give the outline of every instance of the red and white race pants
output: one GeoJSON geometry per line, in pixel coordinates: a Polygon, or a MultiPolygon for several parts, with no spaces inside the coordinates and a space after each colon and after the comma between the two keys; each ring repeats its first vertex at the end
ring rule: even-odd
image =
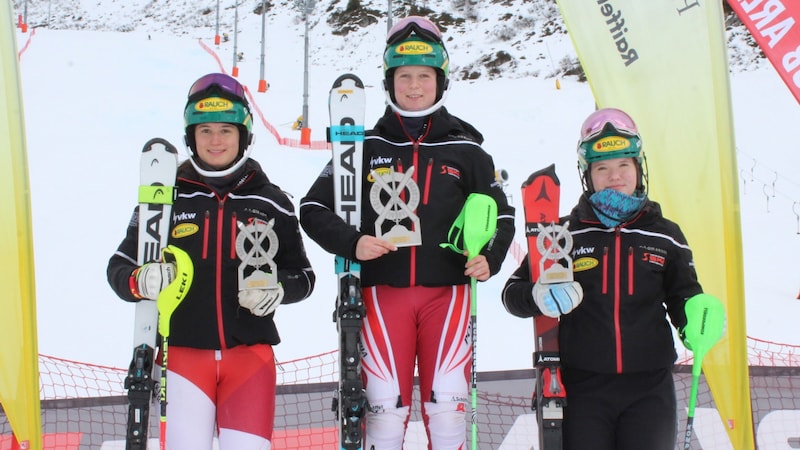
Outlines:
{"type": "Polygon", "coordinates": [[[266,343],[220,350],[208,350],[183,347],[169,347],[167,383],[167,422],[166,441],[168,450],[186,450],[211,449],[213,437],[218,432],[219,450],[270,450],[275,411],[275,397],[276,371],[272,347],[266,343]]]}
{"type": "Polygon", "coordinates": [[[384,450],[402,450],[403,439],[410,412],[415,366],[418,371],[423,418],[428,436],[429,449],[442,450],[464,449],[466,436],[465,424],[472,360],[472,343],[469,331],[470,315],[470,294],[468,284],[458,286],[397,288],[382,286],[366,288],[363,293],[367,312],[362,329],[362,364],[369,407],[366,422],[365,449],[384,450]]]}

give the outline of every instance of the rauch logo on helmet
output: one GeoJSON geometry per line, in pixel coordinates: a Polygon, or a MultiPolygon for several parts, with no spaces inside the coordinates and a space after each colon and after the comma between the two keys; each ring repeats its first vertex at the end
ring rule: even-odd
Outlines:
{"type": "Polygon", "coordinates": [[[233,108],[233,103],[226,99],[215,97],[200,100],[196,105],[196,109],[199,111],[208,112],[224,111],[229,110],[233,108]]]}

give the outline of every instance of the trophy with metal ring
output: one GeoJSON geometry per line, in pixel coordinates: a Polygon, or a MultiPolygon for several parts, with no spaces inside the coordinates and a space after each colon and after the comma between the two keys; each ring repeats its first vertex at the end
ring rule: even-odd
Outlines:
{"type": "Polygon", "coordinates": [[[414,166],[404,173],[399,173],[390,168],[385,174],[372,169],[370,173],[374,181],[369,194],[371,206],[378,214],[375,224],[376,237],[386,240],[399,247],[405,247],[421,245],[421,232],[419,219],[414,212],[420,202],[420,195],[419,188],[412,178],[414,166]],[[388,232],[383,232],[383,221],[392,221],[394,224],[388,232]],[[402,223],[405,219],[411,220],[411,229],[405,227],[402,223]],[[388,196],[388,201],[383,204],[384,191],[388,196]],[[401,196],[404,190],[407,194],[405,201],[401,196]]]}
{"type": "Polygon", "coordinates": [[[540,276],[538,280],[540,284],[551,284],[574,281],[573,274],[573,262],[570,256],[570,252],[573,246],[573,239],[571,234],[568,229],[569,221],[562,225],[554,223],[546,226],[540,223],[538,225],[540,232],[537,237],[536,245],[541,257],[539,264],[539,272],[540,276]]]}
{"type": "Polygon", "coordinates": [[[236,222],[239,229],[236,239],[235,247],[237,255],[241,261],[238,270],[238,281],[240,296],[240,304],[249,308],[255,315],[264,315],[272,312],[282,299],[284,291],[278,281],[277,268],[274,258],[278,251],[279,247],[278,237],[274,229],[274,219],[267,221],[259,219],[251,219],[247,224],[236,222]]]}

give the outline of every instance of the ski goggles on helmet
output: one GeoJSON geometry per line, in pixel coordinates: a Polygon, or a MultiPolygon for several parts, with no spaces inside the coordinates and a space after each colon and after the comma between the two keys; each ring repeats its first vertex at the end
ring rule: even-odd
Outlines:
{"type": "Polygon", "coordinates": [[[616,108],[605,108],[594,112],[585,120],[581,128],[580,142],[588,142],[593,140],[605,133],[615,131],[623,136],[640,138],[638,129],[632,118],[626,113],[616,108]]]}
{"type": "Polygon", "coordinates": [[[641,165],[641,140],[637,127],[630,116],[621,110],[613,108],[605,108],[593,112],[584,122],[581,129],[581,137],[578,143],[578,159],[580,171],[586,171],[591,163],[611,159],[627,157],[635,158],[641,165]]]}
{"type": "Polygon", "coordinates": [[[195,101],[211,92],[215,92],[227,98],[247,103],[244,87],[238,81],[232,77],[222,73],[211,73],[200,78],[189,88],[188,101],[195,101]]]}
{"type": "Polygon", "coordinates": [[[413,34],[426,41],[438,43],[442,43],[442,36],[440,31],[436,25],[428,19],[420,16],[408,16],[398,22],[392,27],[387,35],[387,45],[392,45],[403,41],[413,34]]]}

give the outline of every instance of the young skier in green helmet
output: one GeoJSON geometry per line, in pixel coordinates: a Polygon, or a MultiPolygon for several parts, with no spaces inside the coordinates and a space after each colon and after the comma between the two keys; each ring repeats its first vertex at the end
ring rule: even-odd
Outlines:
{"type": "MultiPolygon", "coordinates": [[[[169,244],[183,250],[191,259],[194,269],[193,281],[186,296],[173,312],[170,321],[168,366],[166,446],[173,449],[211,449],[213,437],[218,436],[220,450],[270,449],[275,410],[276,369],[273,348],[280,340],[274,317],[279,305],[297,302],[310,296],[315,283],[315,276],[305,251],[293,205],[285,193],[270,181],[258,162],[249,157],[252,147],[252,118],[244,87],[235,79],[223,73],[212,73],[199,78],[190,89],[184,109],[185,140],[190,158],[178,167],[177,194],[172,207],[169,244]]],[[[137,266],[138,222],[135,214],[128,227],[126,236],[109,261],[107,271],[109,284],[123,300],[132,302],[156,300],[174,278],[175,269],[170,262],[160,261],[137,266]]]]}
{"type": "Polygon", "coordinates": [[[366,416],[365,449],[401,449],[411,407],[415,368],[419,374],[423,417],[431,449],[464,449],[472,356],[470,324],[470,279],[486,280],[498,271],[514,236],[514,212],[496,178],[492,157],[481,148],[483,137],[474,127],[449,113],[444,106],[449,86],[449,57],[437,25],[423,17],[411,16],[399,21],[389,32],[384,53],[384,87],[388,107],[373,129],[366,132],[362,157],[361,231],[348,225],[334,213],[333,182],[329,163],[300,203],[300,220],[305,232],[325,250],[361,264],[361,278],[366,314],[361,330],[362,364],[369,409],[366,416]],[[448,241],[448,233],[469,195],[475,193],[490,195],[497,203],[496,234],[478,255],[470,258],[439,245],[448,241]]]}
{"type": "Polygon", "coordinates": [[[639,131],[632,118],[624,111],[614,108],[604,108],[590,114],[581,127],[577,151],[583,194],[568,216],[561,218],[571,234],[574,281],[546,285],[531,279],[527,257],[507,281],[502,294],[502,301],[509,312],[520,317],[544,315],[559,318],[559,349],[562,375],[567,401],[564,411],[563,448],[569,450],[590,448],[600,450],[674,450],[677,434],[677,407],[672,368],[677,357],[670,322],[678,331],[688,347],[701,318],[693,305],[707,301],[696,274],[691,250],[679,226],[662,215],[660,205],[647,196],[648,174],[639,131]]]}

